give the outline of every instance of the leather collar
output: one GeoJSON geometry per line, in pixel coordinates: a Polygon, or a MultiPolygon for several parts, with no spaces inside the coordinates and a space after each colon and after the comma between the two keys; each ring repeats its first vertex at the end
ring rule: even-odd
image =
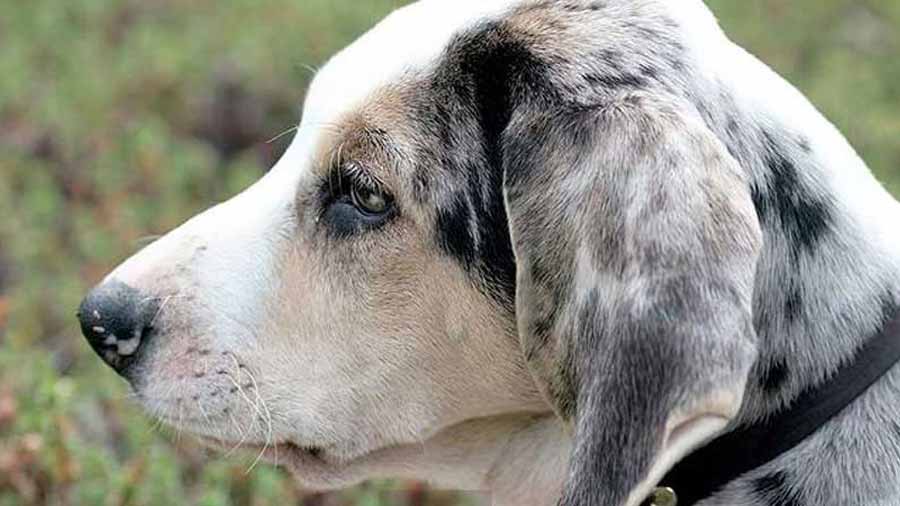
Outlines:
{"type": "Polygon", "coordinates": [[[723,435],[691,454],[680,462],[665,476],[652,496],[645,501],[644,506],[690,506],[713,495],[724,486],[747,472],[760,467],[795,447],[841,412],[900,361],[900,312],[884,325],[881,331],[866,342],[851,361],[843,366],[827,381],[804,392],[787,408],[759,423],[741,428],[723,435]]]}

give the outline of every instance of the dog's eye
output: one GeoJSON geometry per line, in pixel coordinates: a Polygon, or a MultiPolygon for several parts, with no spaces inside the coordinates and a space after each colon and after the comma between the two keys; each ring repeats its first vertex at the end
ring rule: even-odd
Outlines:
{"type": "Polygon", "coordinates": [[[330,232],[337,237],[347,237],[379,228],[398,214],[393,196],[383,189],[383,185],[356,165],[345,165],[331,174],[330,179],[323,181],[324,204],[320,218],[327,225],[330,232]]]}
{"type": "Polygon", "coordinates": [[[353,185],[350,190],[350,197],[353,204],[357,209],[364,213],[371,215],[382,215],[386,213],[390,210],[391,202],[390,197],[378,190],[374,190],[364,186],[357,185],[353,185]]]}

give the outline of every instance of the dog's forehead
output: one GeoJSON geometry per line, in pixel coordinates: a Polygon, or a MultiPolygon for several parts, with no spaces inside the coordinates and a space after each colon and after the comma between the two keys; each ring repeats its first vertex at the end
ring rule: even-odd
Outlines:
{"type": "Polygon", "coordinates": [[[524,0],[422,0],[395,11],[362,37],[332,58],[320,71],[311,84],[304,107],[303,126],[313,128],[319,125],[336,123],[345,114],[356,109],[377,90],[403,81],[405,76],[412,76],[433,66],[455,35],[486,21],[499,17],[524,0]]]}

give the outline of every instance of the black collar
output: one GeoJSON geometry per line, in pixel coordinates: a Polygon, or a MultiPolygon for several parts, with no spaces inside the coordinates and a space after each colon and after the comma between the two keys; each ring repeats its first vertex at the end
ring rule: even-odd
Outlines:
{"type": "MultiPolygon", "coordinates": [[[[658,502],[672,504],[671,490],[676,494],[678,506],[689,506],[716,493],[725,485],[747,472],[766,464],[794,447],[811,435],[855,400],[900,361],[900,313],[884,325],[883,329],[860,349],[853,360],[836,372],[834,376],[822,384],[803,393],[791,406],[759,423],[723,435],[687,457],[674,467],[659,484],[658,494],[666,498],[658,502]]],[[[649,498],[645,504],[654,504],[649,498]]]]}

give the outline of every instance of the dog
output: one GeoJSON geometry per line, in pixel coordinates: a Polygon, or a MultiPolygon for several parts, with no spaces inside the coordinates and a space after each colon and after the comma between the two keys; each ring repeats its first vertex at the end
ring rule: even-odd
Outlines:
{"type": "MultiPolygon", "coordinates": [[[[250,189],[190,220],[120,265],[84,299],[79,315],[84,333],[101,358],[128,380],[147,413],[222,449],[239,445],[287,468],[306,487],[335,490],[374,477],[421,479],[448,488],[489,491],[496,505],[600,505],[675,504],[652,496],[668,471],[715,438],[770,419],[837,375],[900,309],[900,208],[837,130],[793,87],[727,38],[701,0],[424,0],[399,9],[326,64],[311,82],[297,136],[276,166],[250,189]]],[[[900,505],[900,370],[891,366],[849,404],[784,453],[728,481],[699,502],[702,506],[900,505]]]]}

